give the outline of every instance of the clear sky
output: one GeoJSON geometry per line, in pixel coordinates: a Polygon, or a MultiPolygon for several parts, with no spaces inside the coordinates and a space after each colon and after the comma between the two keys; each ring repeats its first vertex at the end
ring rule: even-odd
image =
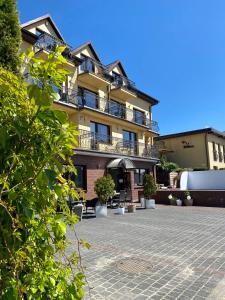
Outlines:
{"type": "Polygon", "coordinates": [[[159,122],[161,134],[171,133],[211,126],[219,130],[225,130],[225,0],[87,0],[17,0],[21,23],[45,14],[50,13],[65,39],[71,46],[76,47],[89,40],[92,42],[103,63],[107,64],[117,59],[121,60],[130,79],[134,80],[138,88],[160,100],[160,104],[153,108],[153,119],[159,122]]]}

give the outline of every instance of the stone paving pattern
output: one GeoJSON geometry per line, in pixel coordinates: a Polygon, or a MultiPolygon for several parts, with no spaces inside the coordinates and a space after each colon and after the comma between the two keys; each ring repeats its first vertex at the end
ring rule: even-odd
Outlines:
{"type": "Polygon", "coordinates": [[[129,300],[160,299],[189,299],[225,299],[225,208],[185,207],[162,206],[158,205],[155,210],[138,210],[133,214],[127,213],[123,216],[116,215],[114,210],[109,210],[108,218],[96,219],[85,219],[76,226],[76,230],[81,238],[90,242],[92,246],[90,250],[82,250],[83,264],[86,269],[86,275],[91,287],[91,299],[87,292],[85,299],[129,300]]]}

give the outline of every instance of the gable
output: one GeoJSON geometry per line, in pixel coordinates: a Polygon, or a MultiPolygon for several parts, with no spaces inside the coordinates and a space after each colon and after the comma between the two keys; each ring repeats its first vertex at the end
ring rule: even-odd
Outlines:
{"type": "Polygon", "coordinates": [[[48,15],[41,17],[27,22],[21,25],[22,28],[34,34],[37,34],[37,29],[38,29],[49,34],[58,39],[63,40],[63,38],[57,27],[50,16],[51,15],[48,15]]]}
{"type": "Polygon", "coordinates": [[[88,43],[83,44],[80,46],[76,48],[72,51],[73,54],[80,58],[82,54],[86,56],[90,57],[95,60],[99,62],[100,62],[99,56],[97,54],[94,48],[90,42],[86,42],[88,43]]]}

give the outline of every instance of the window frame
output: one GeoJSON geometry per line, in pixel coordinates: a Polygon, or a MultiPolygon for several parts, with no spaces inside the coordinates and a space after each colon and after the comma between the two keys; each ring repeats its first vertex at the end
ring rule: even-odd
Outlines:
{"type": "MultiPolygon", "coordinates": [[[[90,127],[91,129],[91,124],[94,124],[95,128],[94,136],[92,138],[96,139],[95,138],[95,135],[97,135],[97,143],[107,144],[111,144],[111,129],[109,125],[93,121],[90,121],[90,127]],[[105,126],[107,129],[107,141],[99,140],[99,135],[98,137],[99,133],[99,126],[105,126]]],[[[91,134],[93,133],[91,130],[91,134]]]]}

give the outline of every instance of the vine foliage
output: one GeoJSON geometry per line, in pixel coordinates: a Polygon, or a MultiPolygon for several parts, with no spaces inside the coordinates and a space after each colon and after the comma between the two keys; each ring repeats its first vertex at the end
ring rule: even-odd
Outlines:
{"type": "Polygon", "coordinates": [[[72,182],[66,180],[62,174],[75,171],[71,158],[75,152],[77,131],[75,125],[69,123],[67,113],[52,108],[53,101],[59,96],[54,92],[57,86],[60,89],[68,73],[64,68],[66,61],[62,54],[64,47],[58,47],[54,53],[49,54],[47,60],[38,59],[31,51],[23,58],[28,66],[28,71],[32,78],[32,84],[26,84],[21,76],[17,76],[10,71],[0,68],[0,204],[0,299],[82,299],[84,294],[83,290],[84,278],[78,249],[81,245],[89,247],[87,243],[77,239],[72,246],[66,235],[66,230],[69,226],[74,230],[74,224],[78,221],[76,215],[70,213],[67,203],[68,196],[76,199],[77,195],[72,182]],[[69,253],[66,248],[74,246],[74,251],[69,253]],[[56,212],[58,207],[61,211],[60,215],[56,212]]]}

